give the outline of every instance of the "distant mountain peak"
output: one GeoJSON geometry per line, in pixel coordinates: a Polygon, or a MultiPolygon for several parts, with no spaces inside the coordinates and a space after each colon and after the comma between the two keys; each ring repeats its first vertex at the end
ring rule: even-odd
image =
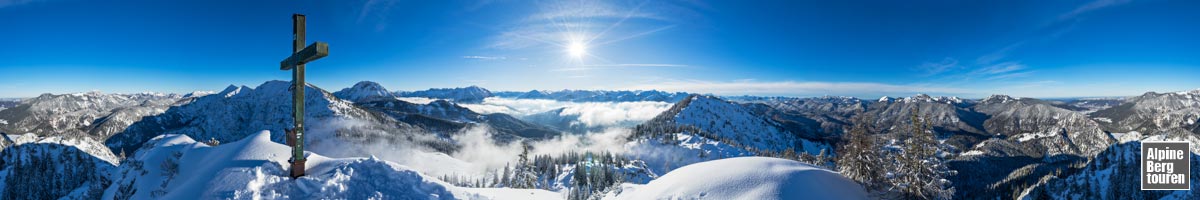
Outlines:
{"type": "Polygon", "coordinates": [[[359,102],[379,98],[393,98],[396,96],[378,83],[370,81],[360,81],[351,87],[343,89],[332,94],[338,98],[355,102],[359,102]]]}
{"type": "Polygon", "coordinates": [[[422,97],[436,99],[447,99],[462,103],[476,103],[481,102],[486,98],[494,96],[493,92],[481,87],[472,85],[472,86],[452,88],[432,88],[427,90],[406,92],[396,92],[394,95],[404,97],[422,97]]]}
{"type": "Polygon", "coordinates": [[[945,96],[933,97],[927,94],[918,94],[911,97],[905,97],[902,101],[906,103],[929,102],[945,103],[950,104],[959,104],[964,103],[964,100],[960,98],[954,96],[946,97],[945,96]]]}
{"type": "Polygon", "coordinates": [[[1011,96],[999,94],[995,94],[987,97],[981,100],[981,102],[988,103],[1006,103],[1011,101],[1015,101],[1018,100],[1011,97],[1011,96]]]}

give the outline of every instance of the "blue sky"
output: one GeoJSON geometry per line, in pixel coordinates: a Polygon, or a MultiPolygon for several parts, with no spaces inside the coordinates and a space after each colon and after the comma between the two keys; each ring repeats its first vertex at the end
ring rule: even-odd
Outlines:
{"type": "Polygon", "coordinates": [[[220,90],[229,84],[256,86],[267,80],[290,80],[290,73],[278,70],[278,62],[290,53],[291,13],[308,14],[308,40],[329,42],[331,55],[308,65],[308,81],[333,92],[362,80],[374,80],[395,91],[476,85],[494,90],[569,89],[652,89],[736,95],[822,96],[837,95],[876,98],[883,95],[906,96],[918,93],[979,97],[997,93],[1031,97],[1063,97],[1137,95],[1149,91],[1167,92],[1200,88],[1200,6],[1200,2],[1180,0],[1123,1],[1119,0],[1063,1],[462,1],[457,2],[361,0],[337,1],[164,1],[0,0],[0,39],[0,97],[29,97],[44,93],[64,93],[96,90],[121,93],[149,91],[183,93],[199,90],[220,90]]]}

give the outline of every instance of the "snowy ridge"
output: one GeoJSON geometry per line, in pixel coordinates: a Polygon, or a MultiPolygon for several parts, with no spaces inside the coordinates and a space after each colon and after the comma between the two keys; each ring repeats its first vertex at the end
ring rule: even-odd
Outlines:
{"type": "Polygon", "coordinates": [[[674,106],[651,121],[655,123],[668,123],[695,127],[713,135],[711,139],[727,139],[747,148],[780,152],[789,149],[794,149],[815,155],[824,150],[833,152],[829,145],[796,137],[796,134],[788,132],[780,128],[778,123],[753,113],[741,105],[712,96],[693,95],[674,106]]]}
{"type": "Polygon", "coordinates": [[[1127,98],[1124,102],[1117,106],[1091,113],[1091,117],[1100,117],[1110,119],[1111,123],[1103,123],[1112,132],[1120,132],[1137,131],[1145,133],[1153,133],[1163,129],[1181,128],[1200,133],[1200,112],[1200,90],[1194,90],[1171,93],[1159,93],[1149,92],[1140,96],[1127,98]]]}
{"type": "Polygon", "coordinates": [[[476,86],[469,86],[464,88],[436,88],[420,91],[404,92],[406,91],[395,92],[395,95],[401,97],[423,97],[437,99],[446,99],[461,103],[477,103],[482,102],[485,98],[494,96],[492,92],[486,89],[476,86]]]}
{"type": "Polygon", "coordinates": [[[121,130],[145,116],[155,115],[163,112],[183,96],[175,94],[149,93],[123,94],[106,94],[94,91],[93,92],[64,94],[59,95],[49,94],[44,94],[38,97],[25,100],[13,108],[0,110],[0,130],[12,133],[32,133],[43,136],[62,135],[88,135],[103,139],[121,130]]]}
{"type": "Polygon", "coordinates": [[[778,122],[787,130],[799,134],[801,138],[820,140],[836,137],[842,133],[849,123],[851,117],[867,110],[871,102],[852,97],[824,96],[823,97],[801,98],[778,97],[762,98],[755,100],[733,100],[740,102],[745,102],[744,106],[750,109],[754,114],[763,116],[778,122]]]}
{"type": "Polygon", "coordinates": [[[972,107],[975,111],[990,115],[983,125],[989,133],[1008,136],[1017,143],[1026,143],[1034,149],[1043,152],[1047,156],[1052,156],[1060,154],[1068,154],[1086,156],[1091,156],[1098,153],[1115,141],[1098,123],[1084,114],[1053,106],[1049,102],[1033,99],[1016,99],[1003,95],[993,95],[972,107]]]}

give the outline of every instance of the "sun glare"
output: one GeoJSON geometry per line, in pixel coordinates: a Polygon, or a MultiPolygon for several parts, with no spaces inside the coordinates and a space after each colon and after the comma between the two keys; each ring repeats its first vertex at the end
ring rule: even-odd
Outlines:
{"type": "Polygon", "coordinates": [[[576,58],[576,59],[581,58],[587,53],[587,49],[586,45],[581,42],[573,42],[567,46],[567,52],[571,57],[576,58]]]}

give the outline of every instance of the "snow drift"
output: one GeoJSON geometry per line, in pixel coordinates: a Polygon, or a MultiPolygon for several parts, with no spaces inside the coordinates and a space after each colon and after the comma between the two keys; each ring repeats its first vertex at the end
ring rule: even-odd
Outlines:
{"type": "Polygon", "coordinates": [[[761,157],[739,157],[699,163],[678,168],[645,185],[627,184],[623,185],[623,192],[614,199],[757,199],[761,200],[780,199],[867,199],[867,195],[858,184],[834,172],[798,162],[784,159],[761,157]]]}

